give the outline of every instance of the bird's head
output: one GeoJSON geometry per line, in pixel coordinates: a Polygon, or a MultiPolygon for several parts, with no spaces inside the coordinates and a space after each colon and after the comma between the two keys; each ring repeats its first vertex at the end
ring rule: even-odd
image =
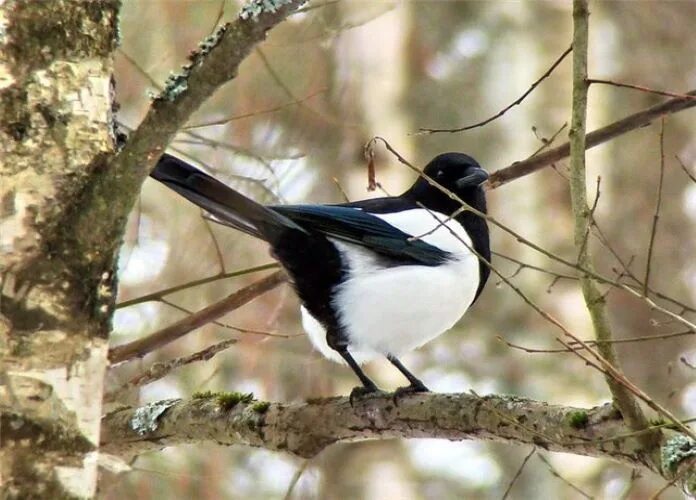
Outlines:
{"type": "MultiPolygon", "coordinates": [[[[430,179],[446,190],[450,191],[475,209],[485,212],[486,208],[484,191],[481,185],[488,179],[489,175],[478,163],[475,159],[465,154],[451,152],[438,155],[427,164],[423,172],[430,179]]],[[[430,182],[424,177],[420,177],[407,193],[419,202],[431,209],[451,213],[458,209],[460,205],[449,197],[447,193],[430,182]]]]}

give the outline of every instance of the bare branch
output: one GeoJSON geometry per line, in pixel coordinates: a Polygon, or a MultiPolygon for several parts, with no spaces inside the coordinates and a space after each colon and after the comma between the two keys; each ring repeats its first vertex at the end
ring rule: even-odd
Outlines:
{"type": "Polygon", "coordinates": [[[146,302],[159,300],[168,295],[184,290],[205,284],[221,280],[267,270],[278,268],[280,264],[274,263],[270,263],[263,265],[208,277],[196,280],[148,294],[132,299],[120,302],[116,306],[116,308],[123,308],[146,302]]]}
{"type": "Polygon", "coordinates": [[[649,281],[651,269],[651,264],[654,246],[655,237],[656,235],[662,198],[662,193],[664,174],[665,161],[664,152],[664,132],[665,120],[663,116],[661,120],[661,128],[659,137],[660,147],[660,170],[656,204],[650,236],[649,244],[647,253],[645,277],[643,283],[643,295],[648,296],[649,290],[649,281]]]}
{"type": "Polygon", "coordinates": [[[265,109],[252,112],[244,113],[230,117],[206,122],[201,122],[187,125],[181,128],[183,130],[189,130],[193,129],[227,124],[233,121],[272,113],[279,111],[283,109],[303,103],[319,95],[326,93],[327,89],[324,88],[311,93],[306,96],[280,105],[265,109]]]}
{"type": "MultiPolygon", "coordinates": [[[[696,107],[696,89],[687,93],[688,98],[675,98],[628,116],[611,124],[587,134],[585,143],[585,147],[589,149],[628,132],[645,126],[660,117],[696,107]]],[[[528,175],[569,156],[570,152],[570,143],[565,143],[557,147],[522,161],[516,162],[491,174],[488,183],[489,189],[494,189],[515,179],[528,175]]]]}
{"type": "MultiPolygon", "coordinates": [[[[287,339],[303,335],[301,334],[291,335],[253,329],[244,328],[221,322],[217,320],[214,320],[209,323],[223,328],[235,331],[235,332],[249,334],[287,339]]],[[[195,312],[165,299],[160,299],[160,302],[186,314],[191,315],[196,314],[195,312]]]]}
{"type": "Polygon", "coordinates": [[[536,448],[533,447],[529,453],[526,456],[519,467],[512,479],[508,485],[501,499],[502,500],[506,500],[516,481],[520,476],[529,460],[534,454],[536,452],[536,448]]]}
{"type": "MultiPolygon", "coordinates": [[[[692,335],[696,335],[696,330],[686,330],[683,331],[639,337],[630,338],[614,339],[603,342],[613,344],[621,344],[642,342],[658,340],[664,340],[692,335]]],[[[574,352],[569,349],[539,349],[526,347],[513,343],[502,337],[498,336],[497,338],[509,347],[531,353],[563,353],[574,352]]],[[[584,343],[591,346],[596,346],[599,341],[593,340],[583,340],[584,343]]],[[[575,342],[568,342],[572,347],[583,347],[575,342]]]]}
{"type": "Polygon", "coordinates": [[[548,139],[543,137],[537,137],[541,140],[542,144],[537,150],[530,155],[530,157],[533,157],[545,150],[549,148],[560,134],[566,128],[568,124],[566,122],[548,139]]]}
{"type": "Polygon", "coordinates": [[[649,93],[670,97],[674,97],[684,99],[696,99],[696,96],[687,94],[664,91],[654,89],[643,86],[603,79],[587,79],[587,84],[604,84],[618,87],[627,88],[649,93]]]}
{"type": "Polygon", "coordinates": [[[504,115],[508,111],[515,106],[520,104],[542,81],[546,79],[565,58],[572,50],[572,45],[563,52],[563,53],[541,77],[535,81],[525,93],[512,103],[494,115],[482,121],[469,125],[457,128],[448,129],[428,128],[420,128],[418,134],[428,134],[445,132],[452,133],[464,131],[480,127],[489,123],[504,115]]]}
{"type": "Polygon", "coordinates": [[[225,265],[223,253],[222,252],[216,236],[210,224],[210,220],[205,216],[205,212],[201,209],[201,216],[206,229],[211,239],[213,244],[220,269],[220,274],[226,274],[227,272],[225,265]]]}
{"type": "Polygon", "coordinates": [[[559,479],[575,491],[585,498],[591,500],[594,498],[590,495],[589,495],[576,486],[566,479],[559,473],[555,469],[545,457],[541,454],[537,454],[537,456],[547,467],[550,473],[555,477],[559,479]]]}
{"type": "Polygon", "coordinates": [[[696,183],[696,176],[690,173],[686,166],[683,162],[679,157],[679,156],[675,155],[675,157],[685,174],[695,183],[696,183]]]}
{"type": "Polygon", "coordinates": [[[141,386],[149,384],[166,376],[174,370],[185,365],[200,361],[206,361],[210,359],[220,352],[237,343],[237,339],[229,339],[215,344],[192,354],[162,362],[155,362],[146,370],[134,377],[117,389],[104,395],[104,402],[108,402],[117,401],[121,396],[129,391],[141,386]]]}
{"type": "Polygon", "coordinates": [[[208,306],[201,310],[165,328],[147,336],[129,343],[114,347],[109,350],[109,359],[112,364],[143,356],[232,311],[242,306],[262,294],[272,289],[286,281],[286,274],[282,271],[276,271],[270,275],[235,292],[224,299],[208,306]]]}

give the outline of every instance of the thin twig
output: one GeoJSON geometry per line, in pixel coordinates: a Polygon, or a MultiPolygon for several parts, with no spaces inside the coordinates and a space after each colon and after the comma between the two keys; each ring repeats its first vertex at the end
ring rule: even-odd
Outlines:
{"type": "Polygon", "coordinates": [[[164,297],[173,293],[195,287],[201,285],[221,280],[240,276],[266,270],[275,269],[279,267],[279,263],[271,263],[263,265],[222,274],[216,274],[216,275],[191,281],[183,284],[164,289],[132,299],[120,302],[116,305],[116,309],[123,308],[146,302],[160,300],[164,297]]]}
{"type": "Polygon", "coordinates": [[[114,347],[109,350],[109,360],[114,364],[135,358],[141,357],[232,311],[249,302],[260,295],[272,289],[286,281],[285,271],[276,271],[270,275],[243,288],[223,299],[173,324],[145,337],[132,342],[114,347]]]}
{"type": "Polygon", "coordinates": [[[572,46],[571,44],[541,77],[537,79],[525,93],[512,103],[494,115],[482,121],[469,125],[451,129],[429,128],[420,128],[418,134],[429,134],[446,132],[451,133],[465,131],[483,126],[493,121],[502,116],[513,107],[522,103],[527,96],[544,80],[550,75],[572,50],[572,46]]]}
{"type": "Polygon", "coordinates": [[[223,254],[214,232],[210,224],[209,220],[204,216],[204,212],[205,211],[201,210],[202,220],[203,218],[205,228],[210,236],[214,247],[219,264],[220,270],[220,274],[225,274],[227,271],[225,265],[223,254]]]}
{"type": "Polygon", "coordinates": [[[587,84],[604,84],[618,87],[627,88],[649,93],[670,97],[674,97],[684,99],[696,99],[696,97],[688,94],[678,93],[658,90],[643,86],[603,79],[596,79],[587,79],[587,84]]]}
{"type": "MultiPolygon", "coordinates": [[[[620,255],[615,250],[598,224],[596,220],[592,220],[592,224],[597,234],[599,240],[610,252],[623,268],[623,274],[634,281],[637,285],[625,284],[621,285],[636,291],[637,287],[642,284],[630,268],[635,256],[631,257],[628,262],[624,262],[620,255]]],[[[687,311],[696,313],[696,308],[692,307],[649,287],[648,290],[652,295],[660,299],[682,308],[682,314],[687,311]]],[[[595,279],[601,279],[597,277],[595,279]]]]}
{"type": "MultiPolygon", "coordinates": [[[[642,337],[631,338],[613,339],[609,341],[603,341],[612,344],[621,344],[670,339],[675,338],[692,335],[696,335],[696,331],[692,330],[687,330],[685,331],[673,332],[665,334],[654,335],[642,337]]],[[[542,349],[530,348],[513,343],[498,335],[497,339],[504,343],[509,347],[531,353],[567,353],[572,351],[568,349],[542,349]]],[[[583,340],[587,345],[596,346],[598,341],[595,340],[583,340]]],[[[571,346],[577,343],[571,342],[571,346]]]]}
{"type": "Polygon", "coordinates": [[[556,471],[547,459],[541,454],[537,454],[537,456],[547,467],[550,473],[562,481],[572,489],[584,497],[590,500],[594,498],[586,493],[566,479],[562,475],[556,471]]]}
{"type": "Polygon", "coordinates": [[[559,273],[530,264],[524,262],[517,259],[501,253],[495,251],[491,251],[492,255],[503,258],[507,260],[517,264],[520,268],[525,269],[525,268],[530,269],[553,276],[558,279],[578,280],[578,276],[572,275],[559,273]]]}
{"type": "Polygon", "coordinates": [[[326,93],[327,89],[324,88],[311,93],[304,97],[299,99],[290,101],[280,105],[257,111],[239,114],[226,118],[211,121],[194,123],[182,127],[182,130],[190,130],[198,128],[208,127],[227,124],[233,121],[273,113],[289,107],[301,104],[321,94],[326,93]]]}
{"type": "Polygon", "coordinates": [[[256,47],[255,52],[262,62],[267,71],[273,80],[283,91],[289,99],[290,99],[301,108],[309,112],[313,115],[329,123],[337,124],[341,126],[350,126],[362,128],[362,126],[358,124],[349,124],[332,116],[327,115],[320,111],[308,106],[301,100],[295,94],[283,80],[280,75],[271,64],[263,51],[258,47],[256,47]]]}
{"type": "Polygon", "coordinates": [[[651,494],[650,500],[658,500],[662,494],[670,488],[670,487],[675,486],[678,481],[685,477],[687,473],[693,472],[693,466],[696,465],[696,458],[686,459],[688,465],[684,466],[682,465],[683,469],[677,474],[669,481],[659,490],[652,495],[651,494]]]}
{"type": "Polygon", "coordinates": [[[306,458],[302,464],[295,472],[292,477],[287,489],[285,496],[284,495],[284,500],[290,500],[292,496],[293,491],[295,487],[298,483],[302,475],[307,468],[311,460],[306,458]]]}
{"type": "Polygon", "coordinates": [[[332,180],[340,193],[345,203],[349,203],[351,201],[350,200],[346,192],[341,185],[339,180],[335,177],[332,177],[332,180]]]}
{"type": "MultiPolygon", "coordinates": [[[[266,331],[244,328],[232,325],[215,320],[210,322],[211,324],[240,333],[257,335],[287,339],[299,336],[303,334],[296,334],[292,335],[275,333],[266,331]]],[[[159,299],[160,302],[179,311],[190,315],[195,314],[195,312],[165,299],[159,299]]]]}
{"type": "Polygon", "coordinates": [[[237,343],[238,339],[227,339],[192,354],[162,362],[155,362],[146,370],[132,378],[126,383],[117,389],[109,392],[104,395],[104,402],[111,402],[119,399],[124,393],[141,386],[149,384],[166,376],[174,370],[185,365],[200,361],[206,361],[210,359],[220,352],[237,343]]]}
{"type": "Polygon", "coordinates": [[[303,13],[320,8],[339,3],[342,0],[328,0],[318,3],[314,3],[301,8],[296,10],[292,15],[303,13]]]}
{"type": "Polygon", "coordinates": [[[649,288],[649,281],[651,269],[651,264],[656,233],[659,220],[659,214],[661,205],[665,163],[664,150],[664,135],[665,119],[664,116],[661,120],[661,128],[659,137],[660,149],[660,170],[656,204],[652,224],[648,249],[645,276],[643,283],[643,295],[648,296],[649,288]]]}
{"type": "Polygon", "coordinates": [[[680,166],[686,175],[695,183],[696,183],[696,176],[692,175],[689,171],[684,163],[678,155],[675,155],[675,157],[680,166]]]}
{"type": "Polygon", "coordinates": [[[501,499],[502,500],[506,500],[509,494],[515,483],[522,473],[526,465],[529,460],[534,454],[536,452],[536,448],[532,448],[530,452],[526,456],[520,465],[512,479],[508,485],[501,499]]]}
{"type": "Polygon", "coordinates": [[[560,134],[568,125],[566,121],[549,139],[541,138],[542,144],[540,147],[529,156],[530,158],[535,156],[545,150],[549,148],[560,134]]]}

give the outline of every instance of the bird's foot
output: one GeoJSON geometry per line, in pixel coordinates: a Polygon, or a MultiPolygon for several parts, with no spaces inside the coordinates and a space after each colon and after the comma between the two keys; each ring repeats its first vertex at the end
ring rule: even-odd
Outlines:
{"type": "Polygon", "coordinates": [[[383,392],[374,385],[369,386],[358,386],[353,389],[350,394],[349,401],[352,408],[356,400],[364,399],[362,398],[373,394],[383,392]]]}
{"type": "Polygon", "coordinates": [[[430,392],[429,390],[422,382],[418,381],[411,384],[412,385],[397,388],[394,392],[392,398],[394,404],[398,406],[398,402],[399,398],[415,393],[430,392]]]}

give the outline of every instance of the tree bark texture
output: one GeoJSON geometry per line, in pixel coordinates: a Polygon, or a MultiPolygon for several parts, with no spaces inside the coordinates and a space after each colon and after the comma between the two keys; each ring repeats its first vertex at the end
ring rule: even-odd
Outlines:
{"type": "MultiPolygon", "coordinates": [[[[0,325],[2,418],[1,422],[3,487],[7,497],[89,497],[97,482],[96,450],[99,440],[103,378],[107,364],[107,341],[115,292],[115,251],[119,237],[91,218],[99,215],[84,203],[84,196],[112,153],[112,92],[113,52],[117,43],[118,1],[90,2],[59,0],[49,2],[9,1],[0,5],[0,153],[2,179],[0,183],[0,219],[2,291],[0,325]],[[75,221],[82,218],[88,221],[76,232],[75,221]],[[114,241],[113,245],[99,246],[98,241],[114,241]]],[[[109,198],[100,200],[107,207],[109,198]]]]}

